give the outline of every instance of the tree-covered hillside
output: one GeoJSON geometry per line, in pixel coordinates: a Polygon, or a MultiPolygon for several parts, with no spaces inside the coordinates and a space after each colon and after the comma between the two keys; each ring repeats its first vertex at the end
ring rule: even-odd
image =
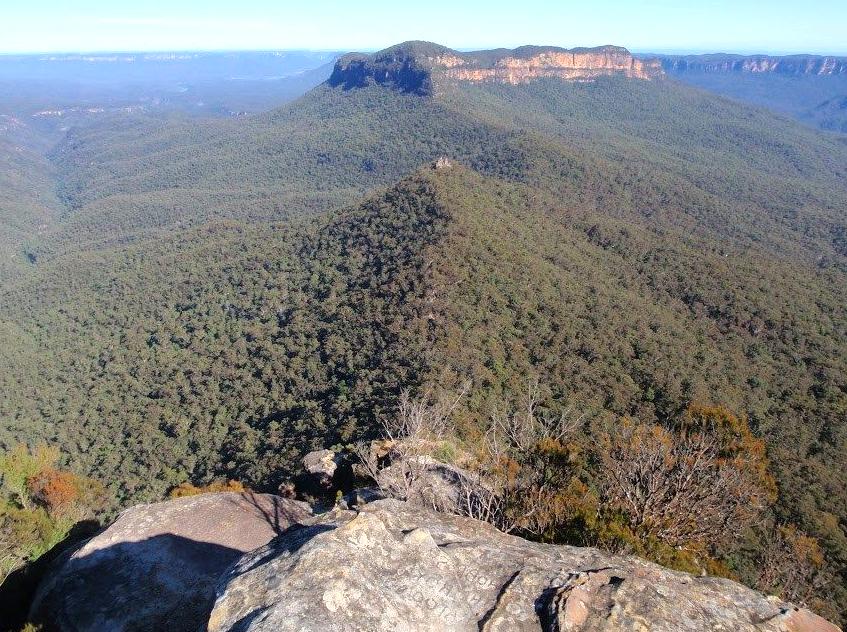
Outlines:
{"type": "Polygon", "coordinates": [[[12,116],[0,117],[0,283],[15,277],[29,265],[24,244],[40,237],[58,217],[61,211],[61,205],[57,199],[55,189],[54,168],[43,154],[43,141],[37,133],[12,116]]]}
{"type": "Polygon", "coordinates": [[[233,122],[128,118],[71,132],[53,154],[60,171],[60,193],[70,211],[63,226],[36,248],[43,256],[81,240],[105,243],[220,218],[267,220],[325,210],[349,203],[375,186],[385,186],[437,155],[449,155],[483,172],[525,182],[534,176],[548,187],[579,172],[584,179],[593,178],[588,195],[628,196],[629,209],[642,216],[657,208],[652,221],[687,222],[690,229],[720,231],[732,239],[763,240],[793,250],[806,245],[806,256],[830,256],[834,243],[844,239],[840,229],[847,151],[845,144],[759,110],[745,107],[669,82],[640,82],[609,78],[584,85],[544,79],[525,86],[466,85],[437,99],[402,94],[377,87],[353,90],[322,86],[290,106],[253,119],[233,122]],[[669,197],[674,197],[673,212],[657,213],[669,197]]]}
{"type": "Polygon", "coordinates": [[[47,440],[59,446],[75,471],[100,478],[121,504],[156,498],[183,482],[203,484],[224,476],[269,491],[296,472],[298,458],[305,450],[372,437],[403,391],[455,390],[470,379],[470,394],[458,410],[456,434],[470,442],[494,410],[508,405],[529,381],[538,380],[552,405],[580,410],[588,437],[628,419],[668,425],[692,405],[725,406],[743,416],[764,443],[779,495],[770,517],[818,537],[827,554],[825,595],[833,609],[846,607],[847,511],[847,306],[847,144],[782,118],[670,82],[604,78],[588,84],[543,80],[520,86],[456,84],[429,96],[407,95],[377,86],[354,89],[324,85],[280,110],[240,121],[122,117],[72,130],[51,154],[62,216],[25,244],[33,260],[0,290],[0,443],[47,440]],[[426,165],[444,155],[455,165],[438,170],[426,165]]]}

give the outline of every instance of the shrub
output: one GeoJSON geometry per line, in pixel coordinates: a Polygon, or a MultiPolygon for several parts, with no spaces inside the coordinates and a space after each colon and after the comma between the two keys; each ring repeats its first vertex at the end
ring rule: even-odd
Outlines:
{"type": "Polygon", "coordinates": [[[768,474],[760,443],[743,433],[738,426],[730,428],[722,423],[726,418],[739,423],[738,418],[724,416],[722,411],[719,417],[702,417],[703,423],[694,425],[685,420],[681,429],[677,430],[625,420],[615,433],[606,435],[595,448],[599,466],[597,477],[604,509],[622,513],[638,537],[659,542],[678,549],[708,553],[739,537],[773,500],[774,481],[768,474]]]}
{"type": "Polygon", "coordinates": [[[96,517],[106,505],[106,490],[99,482],[56,467],[59,454],[54,448],[41,444],[30,450],[26,445],[18,445],[0,456],[0,584],[11,573],[36,559],[64,539],[75,524],[83,520],[96,517]]]}
{"type": "Polygon", "coordinates": [[[192,496],[209,493],[231,492],[240,493],[248,491],[248,488],[244,486],[241,482],[232,480],[226,481],[216,481],[204,486],[197,487],[190,483],[186,482],[179,485],[170,491],[169,498],[179,498],[192,496]]]}

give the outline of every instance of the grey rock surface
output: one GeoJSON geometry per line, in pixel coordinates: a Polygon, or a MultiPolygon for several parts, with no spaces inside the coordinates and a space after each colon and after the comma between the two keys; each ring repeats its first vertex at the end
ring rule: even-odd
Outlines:
{"type": "Polygon", "coordinates": [[[317,494],[326,493],[332,491],[335,485],[335,477],[340,457],[334,451],[326,449],[311,452],[305,455],[302,461],[305,473],[299,485],[308,493],[317,494]]]}
{"type": "Polygon", "coordinates": [[[501,533],[489,525],[466,518],[442,514],[394,500],[380,500],[355,511],[338,509],[297,525],[266,546],[244,556],[220,581],[208,626],[209,632],[360,631],[512,631],[516,630],[599,631],[624,630],[683,631],[832,632],[838,629],[810,612],[723,579],[691,576],[633,558],[611,556],[594,549],[537,544],[501,533]]]}
{"type": "Polygon", "coordinates": [[[245,553],[264,545],[295,522],[309,518],[312,513],[304,503],[264,494],[215,493],[182,498],[155,504],[137,506],[124,511],[112,525],[77,549],[59,559],[38,590],[32,607],[31,618],[46,630],[90,632],[129,631],[194,631],[204,627],[214,599],[214,588],[223,572],[245,553]]]}
{"type": "Polygon", "coordinates": [[[397,460],[379,471],[376,477],[377,486],[385,492],[385,497],[404,498],[414,503],[444,511],[455,513],[455,509],[461,505],[463,489],[475,487],[476,482],[470,474],[460,468],[423,456],[415,456],[397,460]]]}

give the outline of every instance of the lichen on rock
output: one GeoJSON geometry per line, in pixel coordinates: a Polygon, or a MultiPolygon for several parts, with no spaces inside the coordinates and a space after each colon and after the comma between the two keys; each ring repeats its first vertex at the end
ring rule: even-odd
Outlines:
{"type": "Polygon", "coordinates": [[[267,632],[335,630],[389,631],[464,630],[652,630],[656,631],[705,630],[820,632],[838,630],[816,615],[724,579],[691,576],[634,558],[607,555],[595,549],[537,544],[501,533],[486,523],[436,512],[393,500],[380,500],[355,511],[337,509],[290,530],[265,547],[243,557],[220,582],[208,627],[210,632],[267,632]]]}

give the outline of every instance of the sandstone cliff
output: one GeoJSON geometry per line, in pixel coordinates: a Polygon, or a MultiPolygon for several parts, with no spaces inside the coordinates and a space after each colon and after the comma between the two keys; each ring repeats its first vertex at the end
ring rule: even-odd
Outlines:
{"type": "Polygon", "coordinates": [[[824,76],[847,75],[847,57],[820,56],[808,55],[774,56],[760,55],[748,56],[716,54],[717,55],[661,56],[661,65],[666,72],[675,74],[688,72],[711,73],[774,73],[798,76],[824,76]]]}
{"type": "Polygon", "coordinates": [[[493,82],[519,84],[542,78],[555,78],[571,81],[591,81],[602,76],[621,76],[635,79],[648,80],[661,76],[663,72],[659,60],[637,59],[627,49],[611,46],[567,50],[553,47],[524,47],[513,50],[499,50],[462,53],[438,45],[421,42],[409,42],[371,55],[351,54],[339,59],[329,81],[330,85],[348,88],[362,87],[371,83],[390,86],[405,92],[421,94],[429,94],[446,81],[471,82],[493,82]]]}
{"type": "Polygon", "coordinates": [[[723,630],[769,632],[837,632],[837,628],[808,611],[722,579],[690,576],[633,558],[608,555],[595,549],[537,544],[503,534],[484,522],[439,513],[394,500],[380,500],[363,506],[357,511],[339,508],[311,519],[299,503],[278,498],[218,494],[134,508],[125,512],[117,522],[63,562],[45,581],[35,607],[36,620],[48,630],[88,632],[111,630],[157,631],[264,632],[342,630],[369,631],[621,630],[688,631],[723,630]],[[265,544],[277,530],[282,534],[265,544]]]}

